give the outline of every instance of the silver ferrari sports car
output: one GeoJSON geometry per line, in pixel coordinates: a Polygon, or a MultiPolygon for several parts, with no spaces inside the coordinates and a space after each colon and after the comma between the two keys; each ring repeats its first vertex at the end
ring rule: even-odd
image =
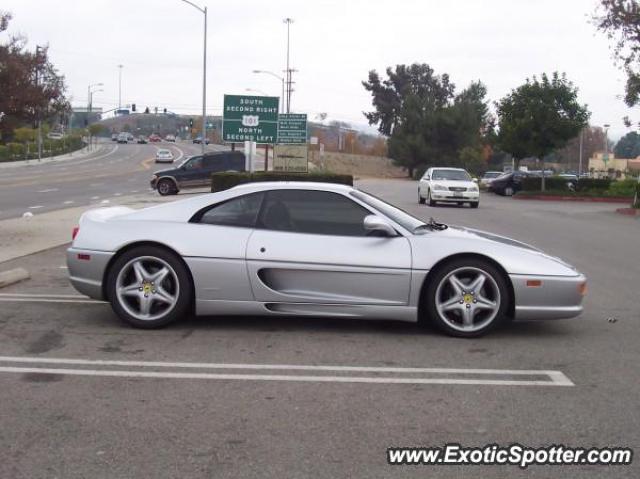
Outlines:
{"type": "Polygon", "coordinates": [[[484,334],[507,320],[568,318],[581,314],[587,278],[566,263],[522,242],[480,231],[423,221],[364,191],[341,185],[305,182],[264,182],[241,185],[227,190],[139,210],[117,207],[94,209],[82,215],[67,256],[70,279],[76,290],[93,298],[109,301],[117,315],[131,325],[143,328],[158,328],[193,313],[200,315],[261,315],[391,319],[432,323],[450,335],[468,337],[484,334]]]}

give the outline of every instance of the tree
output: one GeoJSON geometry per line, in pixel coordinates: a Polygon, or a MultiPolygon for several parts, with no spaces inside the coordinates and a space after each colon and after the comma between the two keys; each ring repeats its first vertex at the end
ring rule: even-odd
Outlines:
{"type": "MultiPolygon", "coordinates": [[[[11,36],[7,40],[0,42],[0,111],[4,113],[3,119],[0,123],[0,134],[3,142],[9,141],[12,137],[14,129],[24,125],[35,125],[38,118],[44,121],[51,121],[65,115],[71,108],[65,96],[64,77],[60,75],[48,59],[47,47],[37,48],[35,53],[25,50],[26,40],[22,37],[11,36]]],[[[0,33],[7,30],[11,18],[10,14],[0,12],[0,33]]]]}
{"type": "MultiPolygon", "coordinates": [[[[579,104],[577,97],[577,90],[564,74],[560,76],[556,71],[550,78],[542,73],[540,81],[535,77],[517,88],[496,104],[499,121],[498,143],[502,149],[512,154],[516,161],[531,156],[541,159],[544,172],[544,157],[554,150],[565,146],[568,141],[576,136],[587,123],[590,114],[586,105],[579,104]]],[[[544,191],[545,183],[543,174],[542,188],[544,191]]]]}
{"type": "Polygon", "coordinates": [[[619,140],[615,146],[614,151],[616,157],[619,158],[633,159],[640,156],[640,135],[636,132],[633,131],[628,133],[619,140]]]}
{"type": "Polygon", "coordinates": [[[636,0],[600,0],[598,8],[593,18],[596,27],[607,35],[609,39],[614,41],[614,59],[620,64],[627,76],[625,92],[625,101],[629,107],[640,103],[640,3],[636,0]]]}
{"type": "Polygon", "coordinates": [[[488,118],[488,108],[485,100],[486,89],[481,82],[472,83],[469,87],[456,95],[454,85],[447,74],[437,75],[428,64],[414,64],[409,66],[401,65],[386,70],[387,78],[383,81],[375,70],[369,71],[368,80],[363,82],[364,88],[371,93],[374,111],[364,113],[369,123],[378,127],[379,132],[388,137],[388,150],[395,163],[405,168],[411,177],[415,169],[425,167],[436,160],[441,165],[461,165],[460,153],[462,148],[479,146],[488,118]]]}

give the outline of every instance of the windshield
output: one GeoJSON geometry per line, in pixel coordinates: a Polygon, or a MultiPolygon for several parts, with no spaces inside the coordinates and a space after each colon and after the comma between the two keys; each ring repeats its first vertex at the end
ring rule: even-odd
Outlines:
{"type": "Polygon", "coordinates": [[[374,209],[379,211],[392,220],[407,230],[415,234],[423,234],[427,232],[426,228],[422,228],[427,226],[425,222],[413,216],[401,209],[386,202],[370,193],[357,190],[350,192],[351,195],[374,209]]]}
{"type": "Polygon", "coordinates": [[[463,170],[443,169],[435,169],[432,173],[432,180],[448,180],[467,181],[471,181],[471,177],[467,172],[463,170]]]}

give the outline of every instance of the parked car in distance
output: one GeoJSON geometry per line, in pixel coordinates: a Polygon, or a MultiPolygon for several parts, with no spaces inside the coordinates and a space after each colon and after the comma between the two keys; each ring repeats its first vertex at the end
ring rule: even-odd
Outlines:
{"type": "Polygon", "coordinates": [[[489,191],[505,196],[511,196],[522,189],[522,180],[527,177],[535,176],[535,175],[522,171],[516,171],[514,172],[507,173],[492,180],[488,187],[489,191]]]}
{"type": "Polygon", "coordinates": [[[117,133],[113,133],[111,136],[111,140],[113,141],[117,141],[118,139],[118,135],[117,133]]]}
{"type": "Polygon", "coordinates": [[[158,171],[153,174],[150,184],[152,189],[156,189],[162,196],[176,194],[182,189],[194,187],[210,186],[212,173],[228,171],[245,171],[245,156],[243,152],[235,151],[223,151],[221,152],[214,152],[203,155],[193,156],[187,159],[176,168],[158,171]]]}
{"type": "Polygon", "coordinates": [[[587,285],[585,276],[568,264],[529,245],[496,234],[421,220],[363,191],[344,185],[304,182],[257,182],[139,210],[122,206],[94,209],[83,214],[73,234],[73,243],[67,251],[67,266],[71,283],[82,294],[98,300],[108,300],[117,316],[131,326],[148,329],[162,327],[191,315],[262,315],[274,317],[385,318],[433,324],[448,335],[477,338],[512,320],[534,320],[568,318],[580,315],[587,285]]]}
{"type": "Polygon", "coordinates": [[[121,143],[125,144],[128,143],[129,137],[129,136],[127,133],[123,132],[119,134],[118,133],[117,142],[117,143],[121,143]]]}
{"type": "Polygon", "coordinates": [[[139,136],[137,140],[137,143],[140,144],[147,144],[148,142],[147,138],[143,136],[139,136]]]}
{"type": "Polygon", "coordinates": [[[168,142],[176,142],[176,138],[175,135],[168,134],[167,136],[166,134],[165,140],[168,142]]]}
{"type": "Polygon", "coordinates": [[[133,134],[129,133],[128,132],[127,137],[128,141],[134,141],[134,137],[133,134]]]}
{"type": "MultiPolygon", "coordinates": [[[[193,139],[193,144],[201,144],[202,142],[202,137],[200,136],[197,137],[193,139]]],[[[210,142],[211,141],[207,138],[205,138],[205,143],[207,146],[210,142]]]]}
{"type": "Polygon", "coordinates": [[[162,140],[160,136],[156,134],[151,134],[149,137],[149,142],[161,142],[162,140]]]}
{"type": "Polygon", "coordinates": [[[469,203],[472,208],[477,208],[479,205],[479,188],[467,171],[457,168],[429,168],[420,180],[418,184],[418,200],[420,204],[428,203],[429,206],[435,206],[437,202],[455,203],[461,206],[465,203],[469,203]]]}
{"type": "Polygon", "coordinates": [[[173,163],[174,159],[173,155],[171,151],[167,149],[159,149],[156,153],[155,162],[158,163],[168,162],[169,163],[173,163]]]}
{"type": "Polygon", "coordinates": [[[503,172],[499,171],[486,171],[480,180],[480,185],[487,187],[488,187],[491,182],[496,178],[504,174],[503,172]]]}

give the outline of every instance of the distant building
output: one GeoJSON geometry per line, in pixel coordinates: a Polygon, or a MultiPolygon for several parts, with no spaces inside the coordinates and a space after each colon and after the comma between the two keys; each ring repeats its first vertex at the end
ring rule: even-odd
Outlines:
{"type": "Polygon", "coordinates": [[[605,161],[604,153],[600,152],[595,154],[592,158],[589,159],[589,171],[592,176],[598,178],[617,178],[622,179],[631,174],[637,174],[640,170],[640,157],[633,159],[627,159],[615,158],[614,153],[609,153],[605,161]]]}
{"type": "Polygon", "coordinates": [[[90,112],[87,107],[72,107],[72,113],[69,120],[69,128],[83,128],[87,126],[100,120],[102,116],[102,111],[103,111],[101,107],[93,107],[90,112]]]}

